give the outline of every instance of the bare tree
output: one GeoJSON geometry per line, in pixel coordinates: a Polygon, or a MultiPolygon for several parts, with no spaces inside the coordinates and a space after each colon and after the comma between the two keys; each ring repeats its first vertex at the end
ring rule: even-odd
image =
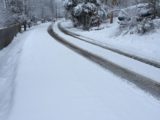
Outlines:
{"type": "Polygon", "coordinates": [[[7,8],[6,0],[3,0],[3,4],[4,8],[7,8]]]}

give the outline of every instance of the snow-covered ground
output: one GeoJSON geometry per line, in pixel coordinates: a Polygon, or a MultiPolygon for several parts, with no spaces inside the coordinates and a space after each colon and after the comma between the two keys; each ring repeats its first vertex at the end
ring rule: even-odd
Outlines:
{"type": "Polygon", "coordinates": [[[156,63],[160,63],[160,48],[159,46],[160,42],[159,37],[160,39],[160,29],[156,29],[156,30],[151,32],[144,35],[130,34],[124,34],[124,32],[120,31],[119,26],[116,19],[114,20],[116,21],[112,24],[106,23],[108,24],[103,24],[103,25],[99,27],[104,28],[102,27],[106,28],[101,30],[83,31],[75,28],[74,29],[72,23],[69,21],[63,23],[63,26],[69,28],[67,29],[75,33],[91,38],[96,41],[96,43],[113,47],[120,50],[124,51],[127,53],[131,53],[134,55],[139,56],[143,58],[149,59],[158,62],[156,63]]]}
{"type": "Polygon", "coordinates": [[[28,35],[28,32],[27,32],[23,34],[24,35],[18,34],[17,36],[9,46],[5,48],[0,51],[0,120],[3,120],[3,117],[6,117],[6,114],[8,114],[12,106],[14,93],[15,87],[15,82],[14,80],[16,76],[18,63],[19,58],[22,50],[22,45],[23,47],[24,42],[28,35]]]}
{"type": "MultiPolygon", "coordinates": [[[[4,94],[6,88],[9,89],[14,90],[13,99],[8,96],[5,102],[1,101],[2,97],[0,99],[0,104],[5,106],[8,101],[10,101],[14,104],[6,108],[10,109],[10,114],[8,120],[83,120],[136,120],[159,120],[160,118],[159,114],[160,110],[160,102],[136,88],[129,85],[120,78],[105,70],[75,53],[69,49],[57,42],[47,33],[47,29],[50,24],[42,24],[23,34],[18,36],[10,46],[0,52],[0,56],[4,52],[9,50],[12,55],[6,55],[10,60],[7,65],[6,70],[1,67],[0,70],[4,73],[12,73],[10,76],[11,80],[7,78],[11,82],[16,74],[15,82],[9,86],[5,84],[0,89],[2,92],[0,95],[4,94]],[[14,71],[10,71],[10,65],[16,66],[14,67],[14,71]],[[18,60],[14,60],[15,58],[19,58],[18,60]]],[[[4,78],[0,73],[0,83],[4,78]]],[[[3,113],[5,109],[1,109],[0,114],[7,115],[3,113]]],[[[1,63],[5,63],[5,60],[1,62],[1,63]]],[[[0,60],[2,60],[1,56],[0,60]]]]}

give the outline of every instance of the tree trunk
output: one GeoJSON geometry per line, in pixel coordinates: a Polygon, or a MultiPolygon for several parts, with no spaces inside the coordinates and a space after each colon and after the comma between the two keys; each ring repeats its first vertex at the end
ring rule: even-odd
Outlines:
{"type": "Polygon", "coordinates": [[[110,24],[114,23],[113,22],[113,12],[111,12],[110,17],[110,24]]]}

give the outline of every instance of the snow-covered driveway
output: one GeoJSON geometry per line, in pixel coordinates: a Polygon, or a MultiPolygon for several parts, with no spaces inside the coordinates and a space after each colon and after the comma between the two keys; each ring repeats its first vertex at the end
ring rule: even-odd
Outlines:
{"type": "Polygon", "coordinates": [[[160,102],[148,95],[142,91],[135,88],[122,80],[108,71],[103,70],[102,68],[82,57],[72,51],[54,40],[47,32],[48,24],[43,24],[36,27],[36,29],[31,30],[28,35],[25,39],[25,41],[19,62],[16,80],[13,107],[10,113],[9,120],[160,120],[160,102]]]}

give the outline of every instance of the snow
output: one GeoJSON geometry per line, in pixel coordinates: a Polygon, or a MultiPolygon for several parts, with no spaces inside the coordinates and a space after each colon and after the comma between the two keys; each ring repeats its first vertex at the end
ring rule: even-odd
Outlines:
{"type": "Polygon", "coordinates": [[[74,16],[78,16],[82,13],[83,9],[83,7],[84,3],[80,3],[80,4],[75,7],[74,6],[73,12],[74,16]]]}
{"type": "Polygon", "coordinates": [[[107,60],[108,60],[112,63],[117,65],[128,70],[146,77],[149,78],[154,81],[160,83],[160,69],[156,68],[146,64],[130,58],[126,57],[110,51],[93,45],[92,44],[81,41],[82,40],[73,39],[73,37],[67,36],[65,34],[59,34],[62,36],[66,36],[68,41],[71,41],[69,42],[73,43],[78,46],[80,45],[84,47],[82,48],[86,48],[84,49],[91,52],[91,53],[95,53],[99,56],[106,59],[107,60]]]}
{"type": "Polygon", "coordinates": [[[134,15],[134,17],[138,15],[139,16],[145,15],[147,13],[151,12],[151,8],[150,10],[149,5],[148,3],[142,3],[135,5],[127,7],[127,8],[122,9],[123,13],[126,13],[128,16],[133,17],[134,15]]]}
{"type": "MultiPolygon", "coordinates": [[[[8,120],[83,120],[133,120],[137,119],[152,120],[159,120],[160,118],[159,114],[160,110],[160,102],[155,99],[147,94],[123,81],[122,79],[105,70],[75,53],[69,49],[57,42],[47,33],[47,29],[49,25],[49,23],[43,24],[36,27],[26,33],[27,35],[23,34],[17,37],[14,45],[12,42],[11,46],[16,46],[12,48],[8,47],[6,49],[11,49],[12,52],[17,49],[17,45],[20,45],[19,48],[21,52],[17,52],[20,54],[14,54],[14,56],[8,56],[12,59],[16,57],[19,58],[17,63],[16,61],[16,67],[18,64],[18,68],[14,71],[12,71],[13,77],[16,73],[15,84],[12,84],[15,89],[14,95],[13,106],[10,113],[8,120]]],[[[10,61],[10,64],[14,64],[15,65],[14,61],[10,61]]],[[[55,25],[54,30],[55,28],[59,34],[59,32],[55,25]]],[[[68,38],[67,36],[63,35],[63,37],[68,38]]],[[[82,43],[79,44],[83,47],[82,43]]]]}
{"type": "Polygon", "coordinates": [[[64,21],[63,26],[68,28],[70,31],[93,39],[92,41],[105,46],[105,45],[108,46],[124,51],[127,53],[131,53],[134,55],[139,56],[143,58],[146,58],[152,61],[156,61],[158,64],[160,61],[160,50],[159,46],[160,42],[158,38],[160,37],[160,29],[156,29],[156,30],[147,34],[142,35],[134,34],[127,34],[123,32],[119,29],[119,26],[116,19],[115,18],[115,22],[112,24],[106,23],[108,24],[104,24],[99,28],[103,28],[105,29],[97,30],[87,31],[83,31],[79,29],[73,28],[73,27],[70,21],[65,22],[64,21]]]}
{"type": "Polygon", "coordinates": [[[1,7],[0,12],[0,30],[2,28],[16,23],[16,16],[14,15],[12,15],[14,14],[9,11],[5,9],[2,9],[1,7]]]}
{"type": "Polygon", "coordinates": [[[15,82],[14,80],[16,76],[18,63],[19,57],[22,50],[22,46],[25,40],[21,41],[18,39],[23,39],[23,37],[27,37],[28,34],[26,33],[22,35],[18,34],[17,36],[9,46],[5,48],[0,51],[0,120],[4,120],[2,119],[7,116],[5,115],[9,113],[12,106],[14,93],[15,86],[15,82]]]}

